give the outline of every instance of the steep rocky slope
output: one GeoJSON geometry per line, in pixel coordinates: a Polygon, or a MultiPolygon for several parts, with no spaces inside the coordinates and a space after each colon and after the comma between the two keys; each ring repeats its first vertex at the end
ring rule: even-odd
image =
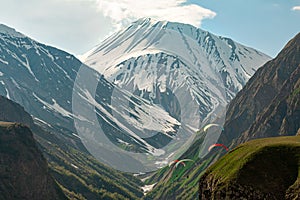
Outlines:
{"type": "Polygon", "coordinates": [[[46,160],[43,156],[39,149],[38,149],[32,133],[28,127],[17,123],[0,122],[0,158],[1,162],[0,169],[0,199],[13,199],[36,200],[42,199],[49,200],[56,200],[67,199],[61,189],[50,174],[46,160]]]}
{"type": "Polygon", "coordinates": [[[2,121],[15,122],[19,122],[24,124],[30,127],[34,126],[34,123],[31,116],[26,112],[25,111],[23,107],[22,107],[18,104],[2,96],[0,96],[0,109],[1,107],[0,114],[0,120],[2,121]]]}
{"type": "Polygon", "coordinates": [[[242,90],[241,90],[230,104],[227,111],[225,124],[224,126],[225,130],[223,135],[227,144],[229,144],[234,138],[235,142],[235,145],[253,138],[276,136],[277,135],[295,135],[300,127],[300,92],[299,94],[300,88],[300,34],[298,34],[288,43],[275,59],[272,60],[259,69],[242,90]]]}

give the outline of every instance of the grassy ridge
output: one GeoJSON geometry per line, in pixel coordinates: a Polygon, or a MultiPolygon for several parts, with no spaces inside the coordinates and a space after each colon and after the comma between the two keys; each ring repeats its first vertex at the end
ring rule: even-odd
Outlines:
{"type": "MultiPolygon", "coordinates": [[[[217,177],[221,178],[222,181],[227,181],[233,179],[237,177],[240,170],[248,164],[251,164],[251,162],[264,154],[265,158],[265,162],[279,162],[283,161],[289,157],[293,157],[292,159],[300,159],[300,136],[295,136],[293,137],[279,137],[259,139],[250,141],[239,146],[231,151],[208,169],[210,171],[217,177]],[[279,153],[283,154],[278,156],[282,158],[276,161],[272,161],[270,157],[279,153]],[[288,157],[282,157],[286,151],[292,155],[285,155],[288,157]],[[268,154],[269,158],[266,154],[268,154]]],[[[299,166],[298,166],[300,171],[300,164],[299,166]]]]}
{"type": "Polygon", "coordinates": [[[231,151],[210,167],[205,173],[204,177],[212,177],[217,180],[219,187],[214,188],[214,192],[219,191],[233,184],[245,186],[249,186],[255,190],[259,191],[263,194],[270,194],[280,199],[284,199],[286,195],[294,195],[299,193],[300,187],[300,136],[291,136],[289,137],[279,137],[259,139],[250,141],[239,146],[231,151]]]}

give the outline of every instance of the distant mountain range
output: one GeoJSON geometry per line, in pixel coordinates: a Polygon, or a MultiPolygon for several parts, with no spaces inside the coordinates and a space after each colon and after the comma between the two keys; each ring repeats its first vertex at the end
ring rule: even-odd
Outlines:
{"type": "Polygon", "coordinates": [[[0,68],[1,74],[0,94],[18,103],[24,107],[26,111],[31,114],[36,122],[41,124],[49,130],[60,132],[57,136],[73,142],[68,142],[76,144],[78,139],[71,134],[75,132],[72,119],[70,119],[72,90],[77,71],[81,64],[75,57],[67,53],[57,49],[37,42],[14,30],[4,25],[0,25],[0,68]]]}

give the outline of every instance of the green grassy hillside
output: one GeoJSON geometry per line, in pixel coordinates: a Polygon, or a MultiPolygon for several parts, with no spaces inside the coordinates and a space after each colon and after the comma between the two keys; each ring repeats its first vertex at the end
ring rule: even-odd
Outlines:
{"type": "MultiPolygon", "coordinates": [[[[223,197],[233,194],[231,186],[233,185],[241,187],[246,190],[250,190],[251,189],[252,193],[256,193],[263,197],[268,197],[271,199],[292,199],[300,198],[299,194],[300,192],[300,136],[292,136],[290,137],[277,137],[254,140],[243,144],[234,149],[210,167],[203,176],[200,181],[200,192],[203,198],[212,198],[223,197]],[[207,185],[212,185],[214,182],[213,186],[208,189],[207,185]],[[218,195],[223,194],[220,196],[215,196],[218,195]]],[[[237,193],[239,192],[234,189],[237,193]]]]}

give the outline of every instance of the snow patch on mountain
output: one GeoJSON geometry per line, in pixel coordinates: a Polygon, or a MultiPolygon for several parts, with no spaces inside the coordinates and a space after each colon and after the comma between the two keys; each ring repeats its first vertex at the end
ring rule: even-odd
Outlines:
{"type": "Polygon", "coordinates": [[[62,116],[72,118],[73,116],[73,114],[67,111],[58,104],[57,104],[56,100],[52,98],[52,102],[53,104],[48,103],[40,98],[35,94],[33,92],[33,96],[45,106],[54,111],[61,114],[62,116]]]}

